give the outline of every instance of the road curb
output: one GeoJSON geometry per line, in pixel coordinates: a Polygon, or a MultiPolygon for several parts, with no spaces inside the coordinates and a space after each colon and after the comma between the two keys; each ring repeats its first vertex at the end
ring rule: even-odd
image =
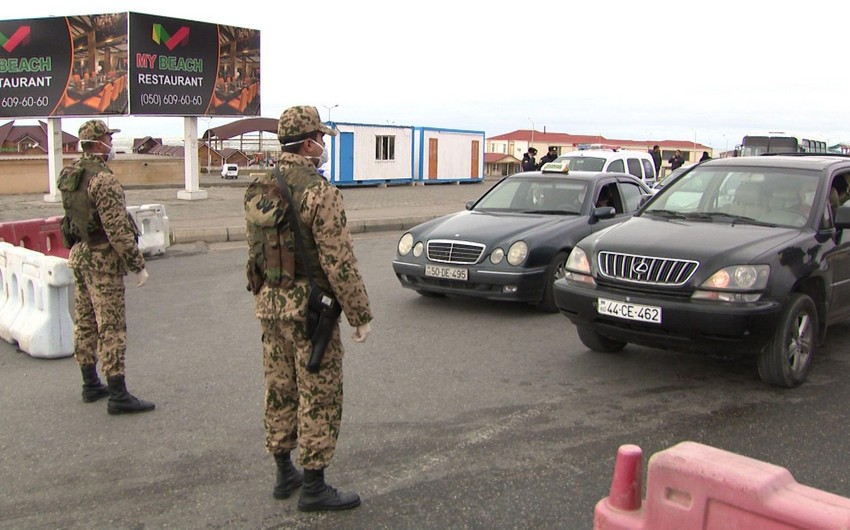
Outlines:
{"type": "Polygon", "coordinates": [[[191,243],[201,241],[209,243],[228,242],[228,229],[225,227],[218,227],[216,228],[199,228],[177,229],[172,229],[170,235],[171,244],[176,244],[191,243]]]}

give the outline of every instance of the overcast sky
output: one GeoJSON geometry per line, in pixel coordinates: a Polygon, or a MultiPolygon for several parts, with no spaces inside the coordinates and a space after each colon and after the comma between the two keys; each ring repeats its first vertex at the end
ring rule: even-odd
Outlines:
{"type": "MultiPolygon", "coordinates": [[[[713,0],[701,2],[672,1],[524,2],[510,3],[470,0],[432,0],[421,4],[397,1],[253,2],[147,0],[144,4],[121,0],[78,3],[41,0],[34,2],[5,2],[1,17],[11,19],[132,11],[257,29],[261,30],[262,116],[276,118],[287,105],[316,105],[325,120],[330,106],[333,121],[423,126],[483,131],[490,137],[521,129],[576,134],[599,134],[611,139],[696,141],[717,149],[733,148],[744,134],[778,131],[822,136],[831,142],[850,142],[850,68],[847,64],[850,2],[811,0],[800,4],[713,0]]],[[[111,125],[122,129],[120,136],[183,136],[183,118],[110,118],[111,125]]],[[[83,120],[63,119],[63,129],[74,133],[83,120]]],[[[199,118],[200,133],[210,127],[210,119],[199,118]]],[[[233,119],[213,118],[212,127],[233,119]]]]}

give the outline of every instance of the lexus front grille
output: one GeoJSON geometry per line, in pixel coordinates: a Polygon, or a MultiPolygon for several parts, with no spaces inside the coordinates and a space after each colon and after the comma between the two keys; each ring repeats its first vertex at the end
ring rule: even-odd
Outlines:
{"type": "Polygon", "coordinates": [[[672,286],[670,287],[685,285],[700,265],[697,261],[684,260],[606,252],[600,252],[598,256],[599,275],[609,279],[646,285],[672,286]]]}
{"type": "Polygon", "coordinates": [[[447,240],[432,240],[427,242],[427,258],[431,261],[443,263],[462,265],[468,265],[478,263],[486,247],[482,244],[463,241],[447,240]]]}

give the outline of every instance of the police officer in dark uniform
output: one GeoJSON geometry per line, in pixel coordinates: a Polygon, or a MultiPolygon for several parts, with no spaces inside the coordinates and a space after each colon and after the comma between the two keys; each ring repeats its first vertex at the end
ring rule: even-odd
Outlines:
{"type": "Polygon", "coordinates": [[[127,391],[125,383],[125,367],[126,333],[124,277],[128,271],[135,273],[137,287],[144,285],[148,278],[143,257],[137,245],[139,232],[126,208],[123,188],[106,163],[114,157],[112,134],[119,131],[108,127],[102,120],[89,120],[80,127],[79,133],[83,154],[75,164],[62,170],[58,182],[65,214],[62,224],[62,233],[65,245],[70,248],[69,263],[75,277],[75,316],[74,357],[81,368],[83,381],[82,400],[87,403],[109,396],[107,408],[109,415],[151,411],[156,407],[153,403],[136,398],[127,391]],[[95,366],[99,359],[102,364],[102,370],[107,380],[107,386],[102,385],[95,366]]]}
{"type": "Polygon", "coordinates": [[[548,149],[547,154],[542,157],[541,158],[539,163],[538,168],[542,168],[544,164],[554,161],[558,156],[557,152],[557,148],[554,146],[549,146],[548,149]]]}
{"type": "Polygon", "coordinates": [[[532,171],[536,170],[537,166],[536,160],[537,148],[530,147],[523,157],[521,164],[522,171],[532,171]]]}

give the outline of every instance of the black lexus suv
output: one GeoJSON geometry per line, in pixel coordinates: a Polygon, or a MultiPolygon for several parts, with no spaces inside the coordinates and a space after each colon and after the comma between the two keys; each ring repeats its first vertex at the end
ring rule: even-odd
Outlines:
{"type": "Polygon", "coordinates": [[[566,264],[566,277],[555,282],[554,297],[558,309],[577,326],[578,335],[585,346],[595,351],[616,352],[631,343],[663,348],[727,354],[755,354],[760,378],[771,385],[793,387],[805,381],[818,345],[824,343],[827,326],[850,316],[850,229],[850,206],[840,206],[848,196],[850,158],[835,155],[801,156],[787,155],[716,159],[695,166],[650,198],[632,218],[581,240],[571,251],[566,264]]]}

